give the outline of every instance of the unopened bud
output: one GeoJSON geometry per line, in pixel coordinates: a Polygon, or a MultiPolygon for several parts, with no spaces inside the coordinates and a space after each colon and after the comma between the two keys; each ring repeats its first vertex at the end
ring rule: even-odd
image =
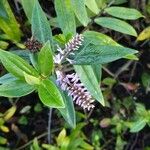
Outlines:
{"type": "Polygon", "coordinates": [[[103,128],[105,128],[109,126],[111,122],[111,119],[109,118],[105,118],[100,121],[100,126],[103,128]]]}

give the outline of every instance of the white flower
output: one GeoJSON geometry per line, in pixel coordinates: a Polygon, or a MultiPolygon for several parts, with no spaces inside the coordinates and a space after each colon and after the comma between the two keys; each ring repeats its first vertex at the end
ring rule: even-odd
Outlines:
{"type": "Polygon", "coordinates": [[[61,64],[64,59],[65,61],[65,59],[70,63],[72,64],[74,62],[66,57],[70,56],[68,55],[74,55],[74,51],[80,49],[78,48],[82,45],[83,39],[83,35],[81,34],[76,34],[75,37],[74,37],[70,40],[69,41],[69,42],[65,44],[65,48],[63,49],[60,48],[58,44],[57,47],[57,51],[59,52],[54,58],[54,62],[57,64],[61,64]]]}
{"type": "Polygon", "coordinates": [[[67,91],[68,91],[68,95],[72,97],[73,101],[75,101],[76,104],[81,106],[84,109],[86,109],[91,110],[89,109],[96,107],[92,104],[94,101],[94,100],[90,94],[80,81],[79,77],[75,73],[71,74],[66,74],[68,75],[63,74],[61,71],[57,71],[56,73],[57,77],[57,82],[59,86],[60,86],[62,90],[67,91]]]}

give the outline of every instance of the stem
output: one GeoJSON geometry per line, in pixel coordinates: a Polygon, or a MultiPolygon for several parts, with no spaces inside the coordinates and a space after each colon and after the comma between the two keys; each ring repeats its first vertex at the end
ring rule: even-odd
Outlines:
{"type": "Polygon", "coordinates": [[[52,143],[51,142],[51,126],[52,112],[52,108],[50,108],[49,111],[48,124],[48,135],[47,136],[48,140],[48,144],[52,143]]]}

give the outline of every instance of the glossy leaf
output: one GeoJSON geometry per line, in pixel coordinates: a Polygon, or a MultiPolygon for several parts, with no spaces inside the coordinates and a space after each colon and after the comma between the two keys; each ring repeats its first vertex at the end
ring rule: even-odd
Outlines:
{"type": "Polygon", "coordinates": [[[32,14],[32,33],[33,37],[34,37],[38,40],[43,43],[47,42],[49,39],[52,44],[53,42],[52,37],[52,33],[51,28],[45,14],[42,9],[38,1],[39,0],[35,0],[35,3],[32,14]]]}
{"type": "Polygon", "coordinates": [[[142,74],[142,78],[140,79],[142,79],[142,83],[144,87],[145,87],[147,92],[150,91],[150,74],[149,74],[145,72],[142,74]]]}
{"type": "Polygon", "coordinates": [[[20,39],[22,35],[22,33],[19,27],[19,25],[15,18],[15,17],[11,9],[7,0],[1,0],[1,3],[0,5],[3,6],[1,5],[2,3],[5,10],[6,10],[8,17],[6,21],[3,17],[0,17],[0,29],[4,31],[3,32],[8,36],[8,39],[13,40],[11,41],[16,42],[20,41],[20,39]]]}
{"type": "MultiPolygon", "coordinates": [[[[104,34],[98,32],[92,31],[86,31],[83,33],[84,37],[84,46],[85,46],[89,43],[91,43],[95,45],[107,45],[122,46],[120,45],[110,37],[104,34]]],[[[127,59],[138,60],[137,56],[133,55],[135,54],[131,54],[124,57],[125,58],[127,59]]]]}
{"type": "Polygon", "coordinates": [[[65,129],[62,129],[62,130],[59,134],[56,140],[59,147],[60,146],[61,146],[64,141],[65,137],[66,139],[67,134],[65,129]]]}
{"type": "Polygon", "coordinates": [[[19,78],[24,80],[24,76],[23,72],[24,72],[30,75],[37,76],[38,76],[38,74],[35,69],[31,66],[24,60],[20,57],[12,53],[6,51],[0,50],[0,59],[2,62],[4,66],[7,70],[8,71],[15,76],[19,78]]]}
{"type": "Polygon", "coordinates": [[[99,32],[91,31],[85,31],[84,34],[83,33],[85,40],[84,38],[85,43],[91,43],[95,45],[117,45],[115,46],[120,45],[110,37],[106,35],[99,32]]]}
{"type": "Polygon", "coordinates": [[[132,54],[130,54],[123,57],[124,58],[132,60],[139,60],[139,59],[136,55],[132,54]]]}
{"type": "Polygon", "coordinates": [[[102,82],[104,84],[111,87],[112,86],[116,83],[116,80],[112,78],[108,77],[106,78],[104,78],[102,82]]]}
{"type": "Polygon", "coordinates": [[[81,81],[85,86],[94,98],[98,101],[104,106],[105,104],[104,99],[102,93],[100,89],[100,86],[94,72],[93,68],[90,66],[86,65],[78,66],[80,65],[75,65],[74,67],[81,81]]]}
{"type": "Polygon", "coordinates": [[[105,11],[107,13],[112,16],[123,19],[131,20],[135,20],[141,17],[143,17],[143,15],[137,10],[132,8],[120,7],[113,6],[113,7],[106,8],[105,11]]]}
{"type": "MultiPolygon", "coordinates": [[[[39,72],[38,58],[38,53],[29,53],[28,56],[29,61],[35,69],[39,72]]],[[[41,51],[41,50],[40,49],[40,51],[41,51]]]]}
{"type": "Polygon", "coordinates": [[[38,90],[38,94],[43,104],[49,107],[56,108],[64,108],[64,104],[63,99],[58,89],[54,83],[52,81],[48,80],[43,80],[39,86],[38,90]]]}
{"type": "MultiPolygon", "coordinates": [[[[127,0],[115,0],[113,4],[116,5],[118,5],[122,4],[127,3],[127,0]]],[[[113,2],[111,0],[107,0],[108,3],[113,2]]],[[[105,1],[106,0],[104,0],[104,1],[105,1]]]]}
{"type": "Polygon", "coordinates": [[[95,21],[97,24],[110,29],[123,33],[134,36],[135,36],[136,38],[137,34],[134,28],[129,24],[124,21],[114,18],[106,17],[100,17],[96,19],[95,20],[95,21]]]}
{"type": "Polygon", "coordinates": [[[37,139],[38,138],[34,138],[33,143],[31,148],[33,148],[30,150],[41,150],[40,145],[39,147],[39,143],[37,139]]]}
{"type": "Polygon", "coordinates": [[[46,77],[49,76],[52,71],[54,65],[53,64],[53,59],[52,52],[49,40],[48,42],[44,44],[44,45],[40,51],[38,55],[38,65],[41,75],[46,76],[46,77]]]}
{"type": "Polygon", "coordinates": [[[80,1],[75,0],[71,0],[72,4],[72,7],[74,12],[76,16],[83,26],[87,26],[89,21],[89,20],[86,9],[85,4],[85,0],[78,0],[80,1]]]}
{"type": "Polygon", "coordinates": [[[9,43],[4,41],[0,41],[0,49],[7,49],[7,48],[9,44],[9,43]]]}
{"type": "Polygon", "coordinates": [[[138,116],[141,116],[143,114],[147,114],[147,111],[144,105],[140,103],[136,103],[135,106],[136,104],[136,112],[138,116]]]}
{"type": "Polygon", "coordinates": [[[10,52],[12,52],[12,53],[17,55],[25,60],[29,63],[30,63],[30,60],[29,55],[31,54],[29,50],[14,50],[10,52]]]}
{"type": "Polygon", "coordinates": [[[146,124],[145,118],[142,119],[142,118],[136,122],[135,121],[130,129],[130,132],[138,132],[144,128],[146,124]]]}
{"type": "Polygon", "coordinates": [[[85,0],[85,3],[86,5],[93,13],[98,14],[100,10],[99,9],[97,4],[95,0],[85,0]]]}
{"type": "Polygon", "coordinates": [[[78,138],[82,128],[87,124],[84,122],[80,122],[82,123],[78,123],[75,129],[73,130],[72,131],[69,137],[70,137],[70,141],[73,141],[73,142],[71,142],[68,148],[69,149],[70,149],[75,146],[76,148],[76,145],[74,145],[74,141],[75,140],[78,138]]]}
{"type": "Polygon", "coordinates": [[[70,34],[68,33],[75,34],[76,32],[76,27],[75,18],[72,8],[70,0],[56,0],[54,1],[55,3],[55,8],[57,16],[57,19],[59,26],[65,35],[70,34]]]}
{"type": "Polygon", "coordinates": [[[142,41],[148,39],[150,39],[150,26],[146,28],[138,35],[137,40],[138,41],[142,41]]]}
{"type": "Polygon", "coordinates": [[[16,81],[12,81],[5,84],[0,85],[0,96],[9,97],[19,97],[27,95],[31,93],[35,90],[34,86],[32,86],[24,82],[19,80],[14,80],[16,81]]]}
{"type": "Polygon", "coordinates": [[[81,143],[81,147],[84,149],[89,150],[94,150],[94,147],[85,141],[83,140],[81,143]]]}
{"type": "Polygon", "coordinates": [[[133,49],[128,48],[119,46],[97,45],[93,45],[89,44],[88,46],[83,49],[78,53],[74,56],[74,62],[72,63],[77,64],[87,65],[98,64],[103,64],[111,62],[124,57],[125,56],[129,54],[133,54],[137,53],[137,51],[133,49]]]}
{"type": "MultiPolygon", "coordinates": [[[[3,145],[7,144],[8,141],[6,140],[8,139],[1,136],[0,137],[0,144],[3,145]]],[[[2,150],[3,148],[4,147],[0,147],[2,150]]],[[[6,150],[8,150],[7,148],[6,150]]],[[[5,150],[5,149],[4,148],[4,150],[5,150]]]]}
{"type": "Polygon", "coordinates": [[[92,68],[97,79],[98,83],[102,82],[101,81],[102,71],[102,66],[100,65],[92,65],[92,68]]]}
{"type": "MultiPolygon", "coordinates": [[[[117,46],[122,46],[120,45],[110,37],[104,34],[98,32],[92,31],[87,31],[83,33],[84,37],[84,40],[83,45],[84,45],[83,49],[90,43],[96,45],[106,45],[110,46],[108,45],[117,46]]],[[[131,54],[127,55],[124,57],[123,58],[135,60],[139,60],[138,59],[134,54],[131,54]]]]}
{"type": "Polygon", "coordinates": [[[34,76],[28,74],[24,72],[22,73],[24,73],[25,81],[30,85],[39,85],[40,83],[40,79],[34,76]]]}
{"type": "Polygon", "coordinates": [[[96,0],[96,2],[98,6],[98,8],[102,9],[106,7],[107,5],[106,1],[107,2],[106,0],[96,0]]]}
{"type": "Polygon", "coordinates": [[[76,119],[74,107],[73,101],[71,97],[66,94],[68,93],[64,92],[62,94],[65,105],[65,108],[60,108],[58,109],[68,124],[73,128],[75,128],[76,124],[76,119]]]}
{"type": "Polygon", "coordinates": [[[7,20],[8,19],[8,15],[3,2],[2,0],[0,2],[0,17],[2,17],[2,18],[7,20]]]}
{"type": "Polygon", "coordinates": [[[23,9],[27,17],[31,24],[32,14],[33,9],[35,2],[35,0],[21,0],[21,3],[23,7],[23,9]]]}
{"type": "Polygon", "coordinates": [[[7,121],[11,118],[12,118],[15,113],[17,109],[17,108],[14,104],[12,107],[7,110],[4,114],[4,120],[7,121]]]}
{"type": "Polygon", "coordinates": [[[14,81],[17,79],[16,77],[9,73],[7,74],[6,74],[1,77],[0,78],[0,84],[5,84],[9,82],[14,81]]]}

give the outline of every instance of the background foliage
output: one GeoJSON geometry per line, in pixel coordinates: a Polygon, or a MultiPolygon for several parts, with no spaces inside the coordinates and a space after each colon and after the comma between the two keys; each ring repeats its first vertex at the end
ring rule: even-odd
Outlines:
{"type": "Polygon", "coordinates": [[[54,150],[101,150],[105,149],[110,150],[137,149],[150,150],[149,140],[150,112],[150,105],[149,101],[150,97],[150,53],[149,49],[150,27],[149,28],[150,5],[150,1],[118,0],[51,0],[47,1],[43,0],[15,0],[11,1],[7,0],[0,0],[0,59],[1,63],[0,70],[0,105],[1,109],[0,114],[0,141],[1,149],[17,149],[19,150],[24,149],[39,150],[43,149],[54,150]],[[72,103],[72,99],[67,93],[62,91],[56,83],[56,71],[57,67],[52,58],[58,53],[57,44],[63,49],[71,38],[77,33],[83,34],[84,40],[82,45],[74,55],[68,55],[72,62],[72,66],[65,67],[66,61],[63,65],[65,72],[76,72],[80,78],[81,81],[95,99],[95,108],[88,111],[81,108],[72,103]],[[33,53],[25,44],[28,39],[40,41],[37,53],[33,53]]]}

